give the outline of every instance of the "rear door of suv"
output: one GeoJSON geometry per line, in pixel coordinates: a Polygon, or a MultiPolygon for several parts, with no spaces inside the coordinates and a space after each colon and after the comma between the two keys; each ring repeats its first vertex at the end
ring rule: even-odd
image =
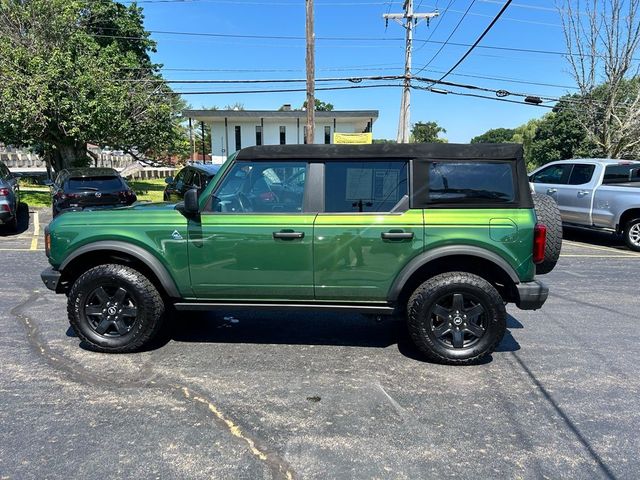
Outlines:
{"type": "Polygon", "coordinates": [[[384,301],[395,278],[410,259],[422,252],[424,244],[423,210],[409,210],[409,159],[378,159],[353,161],[344,159],[327,161],[320,166],[324,169],[323,205],[314,225],[314,243],[313,250],[315,298],[319,300],[336,301],[384,301]]]}

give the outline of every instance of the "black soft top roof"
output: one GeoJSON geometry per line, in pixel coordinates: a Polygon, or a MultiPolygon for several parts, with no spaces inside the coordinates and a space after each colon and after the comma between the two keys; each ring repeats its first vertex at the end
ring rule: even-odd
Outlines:
{"type": "Polygon", "coordinates": [[[237,153],[236,160],[272,160],[276,159],[289,160],[304,160],[313,159],[329,161],[333,159],[377,159],[400,158],[419,158],[447,160],[464,160],[468,159],[514,161],[522,160],[523,150],[521,144],[459,144],[437,143],[424,143],[422,144],[384,144],[362,145],[282,145],[260,146],[249,147],[241,150],[237,153]]]}

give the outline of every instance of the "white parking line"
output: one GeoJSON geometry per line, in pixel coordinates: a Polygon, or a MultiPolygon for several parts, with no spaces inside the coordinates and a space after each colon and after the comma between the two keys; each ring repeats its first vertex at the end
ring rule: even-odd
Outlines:
{"type": "Polygon", "coordinates": [[[607,247],[598,246],[585,244],[566,240],[563,240],[563,243],[573,246],[603,251],[614,253],[623,256],[640,257],[640,254],[634,252],[630,252],[623,250],[607,247]]]}

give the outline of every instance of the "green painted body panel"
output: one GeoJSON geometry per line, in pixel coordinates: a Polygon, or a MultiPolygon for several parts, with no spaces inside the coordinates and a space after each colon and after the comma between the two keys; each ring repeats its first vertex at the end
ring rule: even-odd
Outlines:
{"type": "Polygon", "coordinates": [[[425,246],[427,250],[449,245],[471,245],[486,249],[496,253],[511,265],[522,282],[533,280],[535,272],[535,266],[532,261],[533,238],[536,219],[534,211],[529,209],[427,209],[425,213],[425,246]]]}
{"type": "Polygon", "coordinates": [[[201,215],[200,222],[194,221],[189,222],[189,252],[193,289],[196,297],[203,299],[313,299],[313,224],[316,214],[233,214],[213,213],[201,215]],[[283,231],[302,232],[305,238],[287,240],[274,238],[272,233],[283,231]]]}
{"type": "Polygon", "coordinates": [[[401,214],[319,214],[315,222],[314,235],[314,247],[315,296],[318,300],[357,301],[382,301],[386,300],[389,289],[397,275],[408,262],[424,250],[423,210],[410,210],[401,214]],[[391,231],[413,233],[414,239],[397,241],[383,240],[380,234],[391,231]]]}
{"type": "Polygon", "coordinates": [[[140,203],[129,207],[105,210],[70,212],[58,216],[50,223],[51,243],[50,263],[55,267],[59,267],[69,255],[82,246],[99,241],[119,241],[138,246],[153,254],[165,267],[172,277],[181,295],[192,296],[187,245],[188,232],[187,227],[187,219],[171,204],[164,203],[152,204],[140,203]],[[176,231],[181,238],[173,238],[176,231]]]}

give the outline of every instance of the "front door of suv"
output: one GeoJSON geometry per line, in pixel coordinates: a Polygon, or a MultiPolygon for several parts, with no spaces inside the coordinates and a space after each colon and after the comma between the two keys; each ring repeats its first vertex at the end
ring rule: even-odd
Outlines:
{"type": "Polygon", "coordinates": [[[191,221],[189,229],[189,258],[191,279],[194,292],[198,298],[222,300],[311,300],[313,296],[313,224],[316,213],[307,211],[308,199],[306,193],[308,165],[304,162],[239,162],[230,167],[215,189],[206,211],[201,214],[199,221],[191,221]]]}
{"type": "Polygon", "coordinates": [[[316,217],[314,232],[315,297],[319,300],[334,301],[384,301],[395,278],[408,261],[422,251],[424,243],[423,210],[409,210],[408,187],[408,160],[352,162],[347,160],[325,162],[324,211],[316,217]]]}

